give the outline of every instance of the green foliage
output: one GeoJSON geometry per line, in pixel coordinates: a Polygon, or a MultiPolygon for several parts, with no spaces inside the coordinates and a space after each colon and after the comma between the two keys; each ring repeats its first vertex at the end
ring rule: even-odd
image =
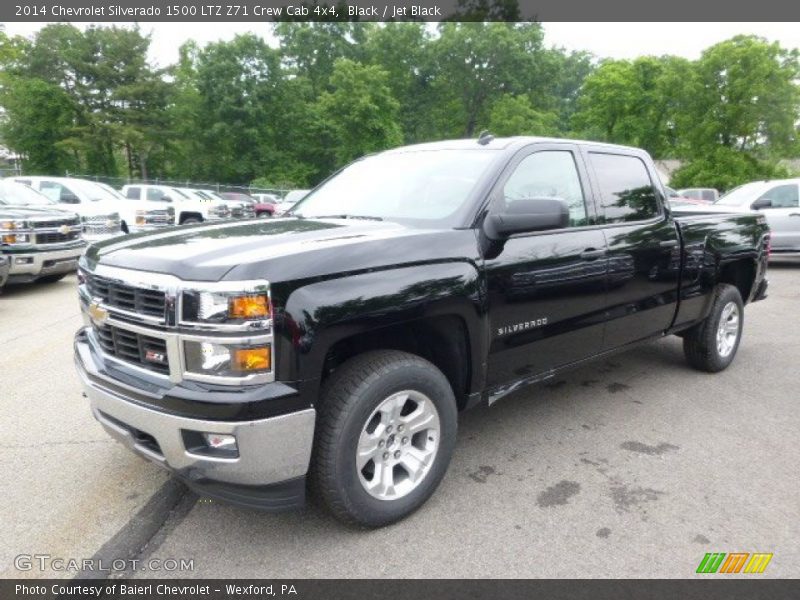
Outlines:
{"type": "Polygon", "coordinates": [[[670,185],[676,188],[699,187],[712,187],[722,190],[728,190],[738,185],[755,180],[784,178],[789,176],[788,170],[772,162],[758,159],[746,152],[742,152],[728,147],[721,146],[714,149],[704,156],[692,160],[675,171],[671,176],[670,185]]]}
{"type": "Polygon", "coordinates": [[[282,22],[272,26],[280,47],[273,48],[255,34],[200,46],[190,41],[181,47],[179,61],[167,69],[156,69],[146,61],[150,39],[136,27],[91,26],[83,30],[66,23],[45,25],[31,40],[0,34],[0,134],[3,143],[22,155],[26,171],[58,173],[68,170],[107,175],[236,183],[259,181],[281,187],[312,186],[355,157],[401,144],[475,135],[484,128],[498,135],[545,135],[582,137],[644,147],[656,157],[692,159],[676,176],[679,183],[727,187],[748,178],[777,175],[775,160],[800,155],[799,53],[751,36],[739,36],[708,48],[697,61],[669,56],[595,62],[591,54],[547,47],[541,25],[528,22],[485,22],[495,16],[514,16],[515,1],[458,0],[463,22],[442,22],[435,32],[422,23],[282,22]]]}
{"type": "Polygon", "coordinates": [[[558,134],[558,115],[554,113],[541,111],[534,108],[529,98],[523,95],[516,96],[508,95],[500,98],[493,105],[490,113],[489,128],[493,134],[501,136],[527,135],[550,136],[558,134]]]}

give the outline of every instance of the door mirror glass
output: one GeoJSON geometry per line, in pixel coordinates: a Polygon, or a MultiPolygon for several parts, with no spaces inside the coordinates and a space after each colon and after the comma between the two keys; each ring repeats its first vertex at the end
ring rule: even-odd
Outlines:
{"type": "Polygon", "coordinates": [[[565,228],[569,226],[570,220],[570,206],[565,200],[558,198],[527,198],[506,202],[505,210],[501,213],[488,215],[484,224],[484,230],[487,237],[492,240],[502,240],[513,234],[565,228]]]}

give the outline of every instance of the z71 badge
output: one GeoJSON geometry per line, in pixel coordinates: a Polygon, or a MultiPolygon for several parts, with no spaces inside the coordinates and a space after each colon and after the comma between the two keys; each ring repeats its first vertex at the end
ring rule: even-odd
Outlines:
{"type": "Polygon", "coordinates": [[[497,335],[502,336],[520,332],[540,327],[547,324],[547,317],[518,323],[497,328],[497,335]]]}

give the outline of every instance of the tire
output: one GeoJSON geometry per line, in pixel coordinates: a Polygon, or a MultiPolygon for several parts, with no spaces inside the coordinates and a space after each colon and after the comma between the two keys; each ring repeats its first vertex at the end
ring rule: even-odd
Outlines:
{"type": "Polygon", "coordinates": [[[721,284],[716,287],[715,295],[710,313],[703,322],[686,331],[683,337],[683,349],[688,364],[696,369],[712,373],[722,371],[730,365],[736,354],[742,336],[744,314],[743,303],[739,290],[733,285],[721,284]]]}
{"type": "Polygon", "coordinates": [[[181,225],[185,225],[196,224],[202,223],[202,219],[195,217],[188,217],[181,221],[181,225]]]}
{"type": "Polygon", "coordinates": [[[64,273],[62,274],[57,274],[40,277],[35,281],[42,283],[55,283],[61,280],[66,277],[69,273],[64,273]]]}
{"type": "Polygon", "coordinates": [[[309,480],[312,494],[338,519],[348,524],[375,527],[385,526],[402,519],[416,510],[432,495],[444,476],[451,458],[457,435],[457,408],[453,392],[447,379],[433,364],[415,355],[389,350],[369,352],[355,357],[336,370],[324,387],[315,435],[309,480]],[[367,441],[375,450],[371,458],[356,459],[359,443],[364,448],[367,441]],[[391,474],[392,486],[384,486],[380,473],[391,474]],[[406,465],[417,468],[416,477],[412,476],[406,465]]]}

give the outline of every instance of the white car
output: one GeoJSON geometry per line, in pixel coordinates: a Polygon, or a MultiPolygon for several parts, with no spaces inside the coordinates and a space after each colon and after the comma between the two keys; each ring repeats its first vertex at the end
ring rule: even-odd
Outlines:
{"type": "Polygon", "coordinates": [[[123,187],[121,191],[126,198],[137,200],[144,199],[148,201],[165,203],[173,206],[175,217],[175,224],[182,225],[227,219],[230,215],[230,209],[225,202],[203,199],[171,186],[147,184],[131,184],[123,187]]]}
{"type": "Polygon", "coordinates": [[[764,215],[771,231],[771,249],[773,254],[789,254],[800,253],[800,178],[751,182],[737,187],[720,197],[716,203],[708,205],[700,205],[680,208],[675,212],[710,213],[751,212],[756,211],[764,215]]]}
{"type": "Polygon", "coordinates": [[[124,234],[121,224],[120,207],[100,188],[90,181],[74,178],[35,176],[18,176],[10,179],[29,186],[42,194],[62,208],[78,214],[82,223],[83,232],[82,237],[91,243],[124,234]]]}
{"type": "Polygon", "coordinates": [[[175,220],[173,207],[162,202],[155,202],[144,200],[132,200],[125,197],[120,192],[109,185],[99,182],[88,181],[87,183],[99,187],[109,200],[113,201],[118,208],[120,214],[122,230],[126,233],[135,233],[160,229],[174,225],[175,220]]]}

